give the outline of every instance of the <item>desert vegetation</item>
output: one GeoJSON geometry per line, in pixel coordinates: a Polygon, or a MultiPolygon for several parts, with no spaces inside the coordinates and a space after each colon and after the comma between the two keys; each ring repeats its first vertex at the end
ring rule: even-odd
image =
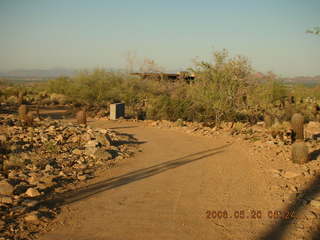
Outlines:
{"type": "MultiPolygon", "coordinates": [[[[183,129],[188,133],[197,133],[208,136],[220,134],[226,130],[231,137],[239,137],[253,144],[256,155],[261,153],[261,148],[256,147],[258,143],[271,152],[271,158],[276,159],[280,152],[285,160],[297,166],[301,164],[307,168],[305,176],[314,176],[320,172],[319,166],[309,161],[318,159],[319,143],[319,132],[314,131],[311,127],[319,128],[320,112],[320,85],[312,87],[285,84],[271,73],[260,76],[253,70],[248,59],[242,56],[231,57],[226,49],[213,53],[213,62],[197,61],[189,71],[195,78],[188,82],[182,78],[172,81],[165,79],[144,79],[122,72],[110,72],[105,70],[83,71],[72,77],[61,77],[38,83],[16,84],[0,81],[0,184],[4,190],[0,193],[0,225],[4,226],[6,236],[16,239],[28,239],[43,226],[47,215],[54,219],[60,208],[43,209],[41,204],[69,188],[71,183],[76,183],[93,178],[96,170],[109,164],[110,160],[120,159],[134,154],[136,139],[105,129],[93,129],[87,125],[88,119],[108,117],[110,103],[125,102],[127,119],[145,120],[153,126],[183,129]],[[67,113],[66,117],[73,117],[74,123],[52,120],[44,112],[51,108],[55,111],[62,109],[67,113]],[[21,211],[13,206],[21,205],[21,211]]],[[[292,174],[281,171],[278,176],[286,176],[292,174]]],[[[156,68],[143,68],[147,71],[154,72],[156,68]]]]}
{"type": "Polygon", "coordinates": [[[296,112],[303,112],[306,121],[312,120],[318,117],[316,109],[320,99],[319,86],[311,87],[296,85],[287,85],[281,82],[274,74],[270,73],[258,78],[247,59],[242,56],[230,57],[227,49],[213,53],[213,62],[198,61],[190,70],[196,77],[193,81],[187,82],[182,79],[173,82],[164,80],[158,81],[150,79],[143,79],[120,72],[110,72],[101,69],[80,72],[73,77],[60,77],[44,83],[27,86],[14,85],[0,88],[0,97],[3,102],[20,105],[23,103],[41,105],[59,104],[64,105],[74,105],[79,111],[81,106],[87,106],[88,112],[95,108],[97,114],[98,108],[107,111],[110,103],[122,102],[126,103],[128,117],[136,117],[155,120],[167,120],[174,121],[178,120],[204,122],[214,125],[218,125],[225,121],[232,122],[249,122],[254,123],[266,116],[274,120],[290,121],[292,114],[296,112]]]}

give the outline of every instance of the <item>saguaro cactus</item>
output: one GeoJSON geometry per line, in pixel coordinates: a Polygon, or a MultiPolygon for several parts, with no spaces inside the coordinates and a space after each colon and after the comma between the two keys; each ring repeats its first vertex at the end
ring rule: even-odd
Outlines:
{"type": "Polygon", "coordinates": [[[34,114],[32,112],[28,112],[25,116],[25,120],[24,118],[25,124],[27,126],[32,126],[33,124],[34,118],[34,114]]]}
{"type": "Polygon", "coordinates": [[[292,116],[294,113],[294,109],[292,105],[292,104],[289,103],[285,106],[284,111],[283,120],[288,121],[290,121],[292,117],[292,116]]]}
{"type": "Polygon", "coordinates": [[[297,139],[304,139],[304,117],[303,115],[299,113],[294,113],[291,119],[292,131],[292,140],[295,141],[297,139]]]}
{"type": "Polygon", "coordinates": [[[23,104],[24,98],[24,97],[26,94],[26,92],[24,91],[19,91],[17,94],[17,101],[18,105],[19,105],[23,104]]]}
{"type": "Polygon", "coordinates": [[[40,108],[39,104],[37,104],[36,109],[36,117],[40,119],[41,119],[40,114],[40,108]]]}
{"type": "Polygon", "coordinates": [[[305,143],[302,139],[298,139],[292,146],[292,162],[295,163],[301,164],[306,163],[310,160],[309,157],[309,153],[308,148],[305,143]]]}
{"type": "Polygon", "coordinates": [[[270,128],[272,126],[273,122],[272,117],[269,113],[265,113],[264,116],[264,120],[265,126],[266,128],[270,128]]]}
{"type": "Polygon", "coordinates": [[[87,121],[86,114],[86,110],[80,110],[76,115],[77,123],[80,124],[85,124],[86,126],[87,121]]]}
{"type": "Polygon", "coordinates": [[[312,107],[312,111],[311,111],[315,118],[315,120],[317,116],[320,109],[319,105],[317,104],[313,104],[312,107]]]}
{"type": "Polygon", "coordinates": [[[28,110],[27,106],[22,104],[22,105],[19,106],[18,111],[20,121],[24,121],[25,119],[26,114],[27,116],[28,110]]]}

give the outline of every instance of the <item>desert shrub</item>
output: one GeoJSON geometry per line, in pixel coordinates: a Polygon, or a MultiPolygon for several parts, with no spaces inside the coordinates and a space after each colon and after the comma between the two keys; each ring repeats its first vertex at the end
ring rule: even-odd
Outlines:
{"type": "Polygon", "coordinates": [[[194,111],[192,111],[192,104],[190,100],[189,99],[177,98],[172,98],[168,95],[161,95],[163,96],[158,96],[151,99],[150,102],[149,106],[147,109],[147,118],[149,119],[160,120],[167,120],[176,121],[177,119],[181,119],[189,121],[193,120],[197,120],[196,119],[194,115],[194,111]]]}
{"type": "MultiPolygon", "coordinates": [[[[166,80],[142,79],[119,72],[112,72],[100,69],[92,71],[83,71],[72,77],[62,77],[51,80],[37,89],[39,99],[51,101],[48,96],[58,96],[62,98],[54,100],[64,103],[69,102],[93,106],[102,106],[104,110],[110,103],[121,102],[126,103],[126,108],[131,116],[140,113],[146,114],[147,119],[163,119],[175,121],[179,119],[186,121],[198,121],[218,124],[223,121],[237,121],[254,123],[262,119],[263,112],[268,110],[271,115],[279,119],[290,119],[292,114],[288,112],[288,116],[284,117],[286,110],[280,107],[284,99],[293,96],[297,99],[311,97],[320,100],[319,87],[312,89],[299,86],[289,86],[280,81],[272,74],[262,81],[255,79],[250,65],[247,59],[241,56],[230,57],[227,51],[223,50],[213,53],[213,62],[198,61],[191,70],[197,77],[189,83],[182,80],[171,82],[166,80]],[[42,98],[40,92],[46,93],[42,98]]],[[[298,103],[292,106],[292,113],[303,107],[298,103]]]]}
{"type": "Polygon", "coordinates": [[[288,88],[285,84],[280,81],[276,79],[268,79],[268,80],[259,84],[250,87],[249,90],[249,96],[250,94],[249,103],[251,106],[260,105],[264,110],[269,109],[270,111],[270,107],[276,104],[280,104],[281,100],[282,99],[288,96],[289,92],[288,88]]]}
{"type": "Polygon", "coordinates": [[[106,70],[97,69],[92,72],[86,71],[81,72],[77,75],[71,78],[67,78],[65,77],[54,79],[48,82],[46,90],[50,93],[62,94],[68,97],[71,101],[89,104],[100,104],[106,102],[114,102],[123,101],[124,97],[128,98],[124,100],[133,99],[129,97],[135,95],[130,87],[134,87],[134,84],[130,85],[128,89],[128,83],[126,86],[126,76],[120,73],[107,72],[106,70]],[[125,93],[122,93],[124,89],[125,93]]]}
{"type": "Polygon", "coordinates": [[[240,56],[232,58],[228,58],[228,53],[225,49],[224,51],[214,53],[214,63],[202,62],[197,62],[193,71],[197,77],[195,81],[191,84],[188,90],[188,96],[192,99],[195,109],[199,109],[203,110],[199,114],[201,115],[200,119],[207,121],[213,121],[217,124],[223,120],[234,120],[243,96],[247,94],[247,89],[249,84],[248,80],[251,70],[250,64],[246,58],[240,56]]]}
{"type": "Polygon", "coordinates": [[[60,77],[49,81],[47,84],[47,91],[51,93],[62,94],[66,95],[67,93],[70,89],[71,83],[71,79],[67,77],[60,77]]]}
{"type": "Polygon", "coordinates": [[[49,99],[53,102],[57,104],[65,104],[69,101],[67,101],[67,97],[66,96],[62,94],[52,93],[51,95],[50,93],[49,99]]]}

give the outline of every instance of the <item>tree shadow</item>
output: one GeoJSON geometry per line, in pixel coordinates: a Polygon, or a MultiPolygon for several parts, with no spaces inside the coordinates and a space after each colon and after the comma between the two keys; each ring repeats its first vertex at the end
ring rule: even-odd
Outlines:
{"type": "MultiPolygon", "coordinates": [[[[312,181],[308,186],[308,187],[303,190],[298,196],[295,200],[294,202],[287,206],[288,207],[284,210],[280,212],[284,213],[288,213],[289,214],[294,213],[294,215],[292,218],[284,219],[280,219],[271,229],[271,230],[265,233],[259,238],[257,239],[266,240],[278,240],[282,239],[285,235],[287,231],[290,224],[292,224],[295,219],[294,216],[297,216],[297,214],[303,210],[304,206],[305,199],[314,199],[316,196],[320,191],[320,177],[318,174],[312,181]]],[[[319,235],[313,235],[318,237],[318,238],[312,238],[315,239],[319,239],[319,237],[319,235]]]]}
{"type": "Polygon", "coordinates": [[[122,145],[129,144],[136,144],[138,145],[143,144],[148,142],[146,141],[138,141],[138,139],[134,137],[134,134],[123,133],[116,131],[115,131],[120,138],[125,136],[126,140],[113,140],[112,143],[113,145],[118,147],[122,145]]]}
{"type": "Polygon", "coordinates": [[[62,112],[56,111],[54,111],[52,112],[41,113],[40,111],[40,116],[43,118],[49,118],[54,120],[67,119],[73,118],[73,113],[69,111],[62,112]]]}
{"type": "Polygon", "coordinates": [[[168,161],[149,167],[131,172],[126,174],[111,178],[88,186],[72,191],[68,191],[57,195],[51,199],[41,203],[37,206],[39,207],[42,205],[48,205],[52,207],[57,207],[79,201],[100,193],[106,191],[150,177],[157,175],[161,173],[184,165],[193,162],[224,152],[225,148],[232,144],[227,144],[222,146],[204,151],[199,152],[168,161]]]}
{"type": "Polygon", "coordinates": [[[108,129],[125,129],[132,128],[136,128],[139,126],[123,126],[119,127],[112,127],[108,129]]]}
{"type": "Polygon", "coordinates": [[[311,239],[314,240],[320,240],[320,223],[317,227],[317,230],[313,232],[312,237],[311,239]]]}

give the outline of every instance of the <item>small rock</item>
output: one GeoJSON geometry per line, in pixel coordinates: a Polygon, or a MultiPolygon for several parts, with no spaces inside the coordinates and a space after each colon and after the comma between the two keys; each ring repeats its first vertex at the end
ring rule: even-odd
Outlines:
{"type": "Polygon", "coordinates": [[[40,182],[42,182],[46,184],[51,186],[53,183],[54,176],[46,175],[48,176],[45,176],[40,179],[40,182]]]}
{"type": "Polygon", "coordinates": [[[52,171],[53,169],[53,167],[49,164],[48,163],[45,167],[45,171],[48,172],[52,171]]]}
{"type": "Polygon", "coordinates": [[[270,173],[271,172],[273,176],[277,177],[281,176],[281,170],[275,169],[270,169],[270,173]]]}
{"type": "Polygon", "coordinates": [[[6,143],[7,141],[7,136],[3,134],[1,134],[0,137],[0,143],[6,143]]]}
{"type": "Polygon", "coordinates": [[[87,147],[84,152],[85,155],[89,156],[93,156],[98,149],[98,147],[87,147]]]}
{"type": "Polygon", "coordinates": [[[30,197],[35,197],[40,196],[40,195],[39,191],[33,188],[29,188],[26,192],[26,195],[30,197]]]}
{"type": "Polygon", "coordinates": [[[8,178],[16,178],[18,174],[19,173],[15,170],[9,170],[8,173],[8,178]]]}
{"type": "Polygon", "coordinates": [[[93,148],[99,145],[99,142],[95,140],[91,140],[87,142],[85,146],[89,148],[93,148]]]}
{"type": "Polygon", "coordinates": [[[293,172],[289,171],[284,171],[286,172],[282,173],[282,176],[285,178],[289,179],[294,178],[300,176],[300,173],[293,172]]]}
{"type": "Polygon", "coordinates": [[[43,190],[49,187],[50,186],[44,183],[38,183],[37,186],[38,189],[43,190]]]}
{"type": "Polygon", "coordinates": [[[112,155],[110,153],[103,149],[98,149],[94,152],[93,157],[97,160],[108,160],[112,158],[112,155]]]}
{"type": "Polygon", "coordinates": [[[82,153],[83,152],[79,149],[75,149],[71,152],[76,155],[81,155],[82,153]]]}
{"type": "Polygon", "coordinates": [[[258,126],[264,126],[264,122],[262,121],[260,121],[255,124],[258,126]]]}
{"type": "Polygon", "coordinates": [[[9,181],[4,180],[0,182],[0,194],[3,195],[11,195],[13,193],[14,189],[14,187],[9,183],[7,182],[9,181]]]}
{"type": "Polygon", "coordinates": [[[13,199],[9,196],[0,196],[0,203],[5,204],[12,204],[13,203],[13,199]]]}
{"type": "Polygon", "coordinates": [[[318,208],[320,208],[320,201],[316,200],[311,200],[310,203],[311,206],[318,208]]]}
{"type": "Polygon", "coordinates": [[[96,134],[96,141],[103,146],[110,146],[110,139],[107,139],[106,135],[100,134],[96,134]]]}
{"type": "Polygon", "coordinates": [[[28,207],[33,207],[37,205],[38,201],[32,200],[26,200],[23,202],[23,206],[24,205],[28,207]]]}
{"type": "Polygon", "coordinates": [[[83,175],[76,177],[79,179],[77,180],[83,181],[87,179],[87,175],[83,175]]]}
{"type": "Polygon", "coordinates": [[[296,192],[298,192],[298,187],[296,186],[290,186],[291,191],[296,192]]]}
{"type": "Polygon", "coordinates": [[[81,140],[81,136],[75,135],[77,136],[73,136],[69,138],[70,141],[74,143],[80,142],[81,140]]]}
{"type": "Polygon", "coordinates": [[[86,164],[78,164],[73,166],[76,168],[79,169],[84,169],[88,168],[88,165],[86,164]]]}
{"type": "Polygon", "coordinates": [[[31,159],[30,154],[28,153],[21,153],[20,156],[23,160],[26,160],[31,159]]]}
{"type": "Polygon", "coordinates": [[[56,136],[55,140],[59,143],[63,142],[64,139],[62,135],[57,135],[59,136],[56,136]]]}
{"type": "Polygon", "coordinates": [[[35,212],[32,212],[24,216],[24,220],[27,222],[32,223],[38,223],[39,221],[38,215],[37,212],[33,211],[35,212]]]}
{"type": "Polygon", "coordinates": [[[32,176],[27,179],[27,180],[29,184],[34,185],[35,185],[39,182],[37,177],[33,176],[32,176]]]}

